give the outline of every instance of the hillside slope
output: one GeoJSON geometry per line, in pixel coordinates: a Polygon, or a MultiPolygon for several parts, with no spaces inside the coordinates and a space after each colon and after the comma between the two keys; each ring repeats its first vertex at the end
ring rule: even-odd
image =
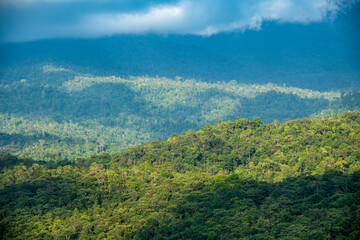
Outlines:
{"type": "Polygon", "coordinates": [[[218,120],[226,121],[235,120],[238,116],[250,119],[257,117],[268,123],[279,120],[302,118],[343,112],[360,108],[359,90],[343,94],[337,91],[321,92],[312,90],[272,84],[261,85],[257,84],[250,85],[239,83],[235,81],[211,83],[178,77],[174,79],[165,78],[133,77],[128,79],[112,76],[104,77],[78,73],[80,70],[51,65],[39,65],[30,71],[20,68],[14,70],[17,80],[12,80],[13,75],[4,78],[0,90],[0,151],[13,153],[19,156],[29,156],[37,160],[46,159],[68,158],[74,160],[78,157],[86,157],[103,152],[118,152],[132,146],[147,142],[153,139],[162,140],[174,133],[180,133],[189,129],[197,130],[208,123],[213,124],[218,120]]]}
{"type": "Polygon", "coordinates": [[[257,118],[253,120],[238,119],[234,122],[218,123],[214,126],[208,125],[198,131],[189,131],[162,141],[155,141],[132,148],[122,153],[111,155],[105,153],[88,159],[78,159],[76,163],[63,161],[35,162],[30,159],[19,159],[10,155],[1,155],[0,162],[0,213],[2,217],[0,224],[0,237],[6,239],[203,239],[358,239],[360,235],[360,112],[348,112],[341,115],[319,119],[303,119],[281,123],[264,124],[257,118]]]}
{"type": "Polygon", "coordinates": [[[330,167],[345,172],[353,172],[359,169],[360,147],[359,135],[360,131],[360,112],[356,111],[330,117],[326,116],[321,119],[302,119],[286,122],[282,124],[276,122],[269,124],[263,124],[259,118],[254,118],[252,121],[238,118],[235,122],[219,122],[212,126],[208,124],[197,132],[190,130],[179,135],[173,134],[171,138],[164,141],[155,141],[131,148],[117,156],[120,162],[132,163],[147,162],[153,164],[161,164],[169,161],[180,172],[184,172],[195,167],[201,171],[216,173],[220,172],[229,173],[234,171],[246,178],[269,181],[278,181],[282,179],[301,175],[322,174],[330,167]]]}

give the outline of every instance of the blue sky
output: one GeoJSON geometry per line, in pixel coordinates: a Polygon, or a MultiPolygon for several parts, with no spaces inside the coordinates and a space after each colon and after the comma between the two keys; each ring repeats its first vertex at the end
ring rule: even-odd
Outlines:
{"type": "Polygon", "coordinates": [[[164,34],[190,34],[208,36],[224,32],[255,30],[261,30],[262,24],[266,21],[285,23],[307,24],[331,21],[340,13],[346,12],[351,6],[360,0],[176,0],[76,0],[0,0],[0,42],[8,42],[29,41],[33,40],[55,38],[92,38],[122,34],[145,34],[149,33],[164,34]]]}

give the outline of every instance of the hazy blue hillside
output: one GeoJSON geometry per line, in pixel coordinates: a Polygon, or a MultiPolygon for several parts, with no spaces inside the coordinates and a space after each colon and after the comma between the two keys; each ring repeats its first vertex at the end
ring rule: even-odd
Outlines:
{"type": "MultiPolygon", "coordinates": [[[[1,82],[10,82],[19,78],[14,71],[14,67],[31,68],[37,64],[51,63],[68,67],[75,66],[82,69],[84,73],[100,75],[114,75],[123,77],[134,76],[156,76],[173,78],[179,76],[186,78],[193,78],[208,82],[237,80],[242,83],[272,83],[319,90],[328,90],[345,89],[353,87],[360,87],[360,51],[356,40],[359,34],[357,28],[353,26],[359,12],[359,6],[351,10],[349,14],[339,17],[332,23],[319,23],[310,25],[278,24],[268,23],[263,26],[261,31],[253,31],[226,33],[205,37],[190,35],[171,35],[167,36],[151,35],[121,35],[109,38],[91,39],[68,39],[46,40],[32,42],[4,44],[0,46],[1,62],[0,78],[1,82]]],[[[30,78],[26,74],[21,78],[30,78]]]]}
{"type": "Polygon", "coordinates": [[[330,115],[360,108],[359,96],[360,92],[356,90],[344,93],[337,91],[324,92],[271,84],[244,84],[234,81],[213,83],[177,78],[177,79],[141,77],[121,78],[112,76],[104,77],[78,73],[75,69],[38,64],[26,69],[19,67],[12,69],[15,77],[22,80],[0,85],[0,152],[8,152],[46,160],[66,157],[72,159],[82,156],[88,156],[105,151],[110,152],[121,151],[129,147],[155,139],[165,139],[173,133],[180,133],[189,129],[198,129],[208,123],[214,124],[218,120],[226,121],[235,119],[240,116],[250,119],[259,117],[267,123],[314,116],[330,115]],[[22,79],[25,75],[29,78],[22,79]]]}
{"type": "Polygon", "coordinates": [[[212,83],[178,78],[174,79],[164,78],[136,77],[126,79],[112,76],[102,77],[78,73],[72,69],[50,65],[35,65],[28,69],[18,68],[11,69],[18,79],[28,76],[27,78],[0,86],[0,151],[32,156],[37,159],[51,159],[59,156],[74,159],[80,156],[90,156],[95,153],[120,151],[128,147],[154,139],[165,139],[173,133],[180,133],[189,129],[197,129],[208,123],[214,123],[218,120],[226,121],[235,119],[240,116],[248,118],[261,117],[264,122],[269,122],[335,113],[358,109],[360,105],[356,100],[358,92],[342,95],[337,91],[320,92],[307,89],[280,86],[272,84],[242,84],[235,81],[212,83]]]}

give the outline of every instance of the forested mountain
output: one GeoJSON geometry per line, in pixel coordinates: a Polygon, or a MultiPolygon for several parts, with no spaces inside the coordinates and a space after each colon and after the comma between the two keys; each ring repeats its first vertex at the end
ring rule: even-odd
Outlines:
{"type": "Polygon", "coordinates": [[[98,1],[0,0],[0,239],[108,239],[170,240],[181,239],[207,240],[238,239],[244,240],[360,239],[360,27],[360,0],[228,0],[225,5],[223,0],[114,0],[98,1]]]}
{"type": "Polygon", "coordinates": [[[46,162],[14,157],[6,153],[0,156],[0,213],[2,217],[0,222],[1,238],[6,239],[355,239],[359,239],[360,235],[360,112],[356,111],[328,117],[263,124],[259,118],[251,120],[238,118],[233,122],[218,122],[214,125],[207,125],[198,131],[190,130],[181,134],[175,134],[165,141],[155,141],[134,147],[117,154],[104,154],[71,162],[62,160],[46,162]]]}
{"type": "Polygon", "coordinates": [[[142,77],[122,78],[113,76],[103,77],[78,73],[79,69],[72,69],[51,65],[36,65],[31,70],[19,68],[13,69],[14,75],[4,77],[4,84],[0,86],[0,151],[4,153],[9,152],[24,156],[29,156],[37,160],[67,158],[74,160],[78,157],[87,157],[102,152],[118,152],[135,145],[156,139],[165,139],[173,133],[180,133],[189,129],[197,130],[208,123],[213,124],[218,120],[227,121],[242,117],[250,119],[258,116],[266,123],[313,116],[329,115],[359,109],[359,93],[356,89],[348,92],[330,91],[324,92],[281,85],[269,84],[264,85],[239,83],[236,81],[211,83],[178,77],[174,79],[142,77]],[[16,75],[18,81],[9,81],[16,75]]]}

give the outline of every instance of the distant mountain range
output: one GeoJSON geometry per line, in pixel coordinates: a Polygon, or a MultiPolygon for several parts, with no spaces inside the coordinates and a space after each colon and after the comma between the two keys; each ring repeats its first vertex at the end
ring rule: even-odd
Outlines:
{"type": "Polygon", "coordinates": [[[170,36],[145,35],[131,36],[125,35],[96,39],[66,39],[46,40],[23,43],[9,43],[0,45],[0,63],[2,67],[0,71],[0,82],[9,81],[9,75],[6,67],[20,66],[29,67],[35,64],[51,63],[67,67],[72,66],[82,68],[84,73],[107,76],[114,75],[123,77],[136,76],[166,77],[173,78],[177,76],[211,82],[236,80],[241,83],[271,83],[320,90],[333,90],[360,87],[360,65],[359,30],[356,24],[359,14],[359,5],[348,14],[339,16],[333,23],[322,23],[307,25],[265,23],[261,31],[252,31],[220,34],[209,37],[169,35],[170,36]]]}

